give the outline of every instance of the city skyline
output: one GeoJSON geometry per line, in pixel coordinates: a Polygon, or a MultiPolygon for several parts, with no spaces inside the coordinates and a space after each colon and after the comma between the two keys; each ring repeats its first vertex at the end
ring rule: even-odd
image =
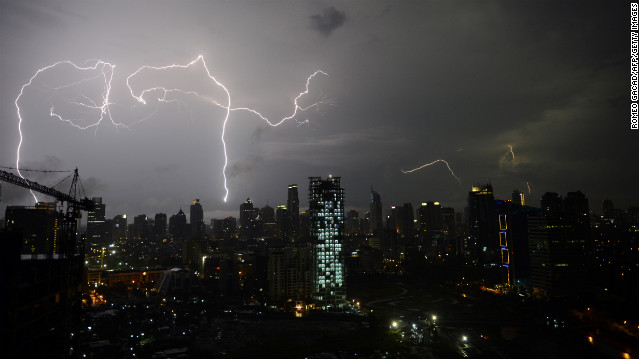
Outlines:
{"type": "MultiPolygon", "coordinates": [[[[609,198],[621,210],[638,204],[638,135],[628,129],[628,7],[626,3],[576,2],[418,2],[399,5],[391,2],[280,3],[186,3],[114,2],[109,5],[71,1],[55,3],[1,1],[2,65],[2,108],[0,166],[15,166],[18,139],[15,97],[39,68],[67,59],[79,64],[94,58],[115,63],[110,106],[114,120],[134,126],[128,130],[105,123],[95,130],[81,131],[50,116],[50,105],[63,110],[66,102],[99,95],[95,83],[78,91],[52,91],[65,84],[63,77],[79,78],[71,69],[53,69],[41,74],[20,100],[25,130],[21,168],[63,170],[78,167],[89,197],[103,197],[107,216],[186,212],[193,199],[201,199],[205,219],[237,215],[238,206],[248,197],[261,207],[268,203],[274,207],[287,201],[286,185],[305,185],[308,176],[341,176],[346,193],[345,209],[357,208],[362,215],[369,207],[370,186],[381,194],[383,209],[409,202],[439,201],[461,212],[471,186],[491,182],[497,199],[510,199],[514,188],[524,191],[527,205],[537,206],[544,192],[566,193],[581,190],[590,201],[590,210],[598,212],[602,201],[609,198]],[[212,72],[233,94],[234,106],[249,106],[275,120],[291,114],[293,99],[304,90],[307,77],[319,68],[329,75],[312,79],[305,105],[321,100],[325,103],[274,129],[251,114],[233,115],[227,128],[229,199],[223,203],[221,127],[223,113],[210,104],[185,95],[176,103],[143,105],[132,99],[125,84],[126,76],[144,65],[186,64],[202,54],[212,72]],[[443,162],[407,174],[401,173],[442,158],[461,182],[457,181],[443,162]]],[[[3,184],[0,205],[34,205],[27,190],[3,184]]],[[[162,81],[184,81],[188,89],[209,91],[201,67],[162,81]]],[[[24,172],[25,177],[51,187],[62,177],[24,172]]],[[[96,114],[70,113],[90,120],[96,114]]],[[[308,207],[301,193],[300,210],[308,207]]]]}

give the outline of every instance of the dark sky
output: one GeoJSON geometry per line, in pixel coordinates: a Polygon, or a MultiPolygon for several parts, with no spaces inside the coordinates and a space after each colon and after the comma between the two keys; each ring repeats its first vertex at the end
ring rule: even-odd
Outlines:
{"type": "MultiPolygon", "coordinates": [[[[23,140],[20,150],[20,168],[78,169],[87,195],[104,197],[108,216],[164,213],[173,214],[199,197],[207,218],[238,214],[239,204],[250,196],[258,206],[285,204],[288,184],[298,183],[304,209],[309,176],[342,176],[347,208],[368,209],[370,186],[381,194],[384,207],[409,202],[440,201],[461,211],[472,184],[490,181],[499,198],[510,198],[514,187],[526,192],[526,203],[537,206],[543,192],[583,191],[589,199],[591,209],[600,213],[602,199],[611,198],[618,209],[638,205],[638,132],[629,130],[629,5],[624,1],[107,1],[0,1],[0,166],[15,166],[19,139],[16,97],[39,69],[66,59],[86,68],[101,60],[114,66],[106,115],[99,125],[82,131],[71,124],[85,126],[99,122],[101,111],[77,104],[100,106],[104,100],[105,80],[101,71],[77,70],[64,63],[38,73],[19,98],[23,140]],[[298,100],[301,107],[322,102],[273,128],[258,116],[245,110],[231,111],[225,129],[228,160],[226,171],[229,193],[226,204],[223,178],[224,152],[221,138],[226,112],[227,93],[209,77],[200,61],[187,69],[143,70],[129,80],[136,97],[142,90],[161,86],[186,92],[172,92],[165,102],[159,102],[160,90],[147,92],[144,105],[136,100],[127,86],[127,77],[143,66],[185,65],[197,58],[202,54],[211,75],[230,92],[231,108],[251,107],[275,123],[292,114],[296,96],[305,90],[306,78],[317,70],[325,71],[311,79],[308,93],[298,100]],[[401,173],[439,159],[445,159],[462,183],[457,182],[442,161],[408,174],[401,173]],[[69,123],[50,115],[52,109],[69,123]]],[[[27,191],[3,183],[1,205],[32,205],[34,200],[27,191]]],[[[23,172],[24,176],[52,187],[64,176],[23,172]]]]}

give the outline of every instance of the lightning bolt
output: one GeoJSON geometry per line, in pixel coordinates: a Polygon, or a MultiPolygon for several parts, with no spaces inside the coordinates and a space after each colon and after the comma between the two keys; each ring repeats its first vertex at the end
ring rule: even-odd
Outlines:
{"type": "Polygon", "coordinates": [[[499,162],[500,170],[502,167],[502,163],[506,160],[508,160],[508,156],[511,155],[511,159],[513,164],[515,165],[515,155],[513,151],[513,149],[511,145],[506,145],[509,147],[509,151],[506,152],[503,156],[499,162]]]}
{"type": "Polygon", "coordinates": [[[528,190],[529,196],[531,194],[531,190],[528,182],[526,182],[526,183],[528,190]]]}
{"type": "MultiPolygon", "coordinates": [[[[289,120],[294,120],[299,124],[309,124],[309,120],[299,121],[294,118],[299,114],[315,107],[317,111],[320,105],[331,103],[323,98],[310,105],[303,107],[299,104],[299,100],[309,93],[309,86],[313,78],[319,75],[329,76],[323,70],[317,70],[307,78],[305,89],[294,98],[292,114],[273,122],[256,110],[246,107],[231,108],[231,95],[228,89],[212,75],[202,55],[199,55],[196,59],[186,64],[173,64],[165,66],[153,66],[145,65],[140,67],[126,78],[126,84],[132,97],[143,105],[147,103],[145,97],[152,92],[161,92],[157,99],[158,103],[169,103],[176,102],[185,106],[190,110],[185,102],[177,98],[169,98],[175,94],[190,95],[203,99],[225,110],[225,114],[222,129],[221,138],[225,160],[222,170],[224,181],[225,195],[223,199],[226,203],[229,193],[227,183],[226,170],[228,163],[227,144],[225,140],[226,127],[229,121],[231,112],[238,111],[247,111],[255,115],[272,127],[276,127],[289,120]],[[146,88],[136,94],[131,85],[131,80],[142,71],[149,70],[187,69],[198,63],[201,63],[208,78],[218,87],[224,90],[226,98],[222,103],[202,95],[195,91],[175,88],[170,89],[160,86],[146,88]]],[[[43,72],[64,64],[70,65],[77,70],[85,71],[98,70],[99,74],[71,83],[49,89],[55,91],[72,87],[101,77],[104,83],[100,99],[96,101],[81,94],[79,99],[69,99],[61,98],[70,104],[86,110],[97,111],[99,115],[96,121],[87,125],[78,123],[78,119],[68,119],[57,113],[54,106],[50,107],[49,115],[80,130],[85,130],[95,127],[97,132],[98,126],[107,118],[116,128],[123,127],[130,129],[127,125],[114,121],[110,108],[111,103],[110,98],[115,65],[101,60],[95,60],[94,66],[80,66],[66,59],[37,70],[27,83],[23,85],[15,101],[18,118],[18,126],[20,138],[16,154],[16,168],[19,175],[24,178],[20,172],[20,152],[24,139],[22,128],[23,120],[19,103],[27,87],[31,86],[35,79],[43,72]]],[[[134,125],[150,118],[158,111],[157,103],[154,111],[145,117],[132,123],[134,125]]],[[[34,198],[38,202],[35,194],[31,192],[34,198]]]]}
{"type": "MultiPolygon", "coordinates": [[[[127,77],[126,83],[132,97],[142,104],[146,104],[145,95],[150,92],[155,91],[159,91],[162,95],[156,98],[160,102],[169,102],[174,100],[167,100],[167,96],[171,94],[176,93],[187,95],[192,95],[203,99],[225,110],[225,115],[222,128],[221,138],[225,160],[222,170],[224,181],[225,195],[223,199],[226,203],[229,194],[229,190],[227,184],[226,170],[228,163],[227,144],[225,140],[226,127],[228,123],[231,112],[238,111],[246,111],[255,115],[267,123],[269,126],[276,127],[287,121],[295,118],[299,112],[302,112],[329,102],[322,100],[305,107],[301,107],[298,101],[303,97],[309,93],[309,88],[311,80],[318,75],[323,75],[328,76],[328,74],[321,70],[316,71],[308,77],[306,81],[305,90],[299,93],[294,99],[294,107],[291,115],[284,117],[277,122],[273,122],[256,110],[246,107],[231,107],[231,96],[229,90],[213,76],[207,66],[203,56],[199,55],[196,59],[184,65],[174,64],[163,66],[150,66],[146,65],[141,67],[127,77]],[[131,79],[145,69],[153,70],[186,69],[198,63],[201,63],[205,71],[208,78],[215,83],[215,85],[223,89],[226,94],[226,99],[225,103],[220,103],[214,99],[203,96],[196,91],[179,89],[175,88],[169,89],[160,86],[148,88],[141,91],[136,95],[131,86],[131,79]]],[[[298,125],[310,122],[307,120],[301,122],[297,121],[298,125]]]]}
{"type": "MultiPolygon", "coordinates": [[[[50,109],[50,116],[75,127],[82,130],[88,129],[92,127],[97,127],[107,117],[115,127],[126,127],[126,125],[115,122],[112,117],[109,107],[110,103],[111,82],[112,82],[115,65],[101,60],[95,60],[94,66],[80,66],[68,60],[64,60],[44,67],[37,70],[35,74],[21,88],[19,93],[14,102],[16,109],[18,119],[19,143],[16,152],[16,169],[19,176],[24,179],[20,171],[20,153],[22,145],[24,141],[24,135],[22,131],[22,124],[24,120],[21,113],[20,100],[24,94],[27,87],[31,86],[36,78],[42,73],[49,70],[64,64],[70,65],[77,70],[84,71],[93,71],[100,70],[99,74],[91,77],[50,89],[54,91],[78,85],[82,83],[102,77],[104,84],[101,96],[101,103],[97,103],[84,95],[84,101],[67,101],[73,104],[84,108],[98,111],[99,115],[96,122],[85,126],[80,125],[69,119],[65,119],[54,111],[54,105],[50,109]]],[[[38,200],[34,192],[30,191],[36,203],[38,200]]]]}
{"type": "Polygon", "coordinates": [[[427,163],[416,168],[411,170],[406,171],[401,169],[401,172],[405,174],[411,173],[424,168],[427,167],[431,166],[439,162],[441,162],[445,164],[454,178],[457,180],[460,185],[462,184],[461,180],[457,177],[451,168],[448,162],[442,159],[438,159],[430,163],[427,163]]]}

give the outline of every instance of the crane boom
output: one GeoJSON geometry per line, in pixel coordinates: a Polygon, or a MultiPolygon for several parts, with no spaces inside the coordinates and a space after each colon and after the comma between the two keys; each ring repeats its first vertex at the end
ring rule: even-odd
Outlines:
{"type": "MultiPolygon", "coordinates": [[[[0,170],[0,180],[47,195],[55,198],[60,201],[75,205],[78,209],[87,211],[93,209],[93,203],[90,199],[86,198],[79,200],[79,201],[69,194],[66,194],[54,189],[45,186],[38,183],[15,175],[6,171],[0,170]]],[[[76,167],[74,176],[77,177],[78,173],[76,167]]]]}
{"type": "Polygon", "coordinates": [[[67,204],[62,226],[63,236],[63,240],[60,245],[60,248],[56,250],[56,254],[73,255],[84,255],[84,243],[77,244],[77,219],[80,218],[80,210],[90,211],[95,209],[94,203],[86,197],[79,200],[76,199],[77,192],[78,170],[76,167],[74,174],[69,193],[66,194],[59,191],[4,171],[0,170],[0,180],[47,195],[54,197],[58,200],[67,204]]]}

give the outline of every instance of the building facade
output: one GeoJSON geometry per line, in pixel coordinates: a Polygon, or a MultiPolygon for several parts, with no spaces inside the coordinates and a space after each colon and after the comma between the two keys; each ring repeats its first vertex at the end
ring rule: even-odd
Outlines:
{"type": "Polygon", "coordinates": [[[330,177],[326,179],[318,177],[310,177],[309,192],[309,210],[311,221],[310,231],[313,251],[312,271],[313,285],[313,299],[317,306],[321,306],[323,309],[341,307],[346,301],[346,291],[344,261],[344,191],[340,185],[340,177],[330,177]]]}

